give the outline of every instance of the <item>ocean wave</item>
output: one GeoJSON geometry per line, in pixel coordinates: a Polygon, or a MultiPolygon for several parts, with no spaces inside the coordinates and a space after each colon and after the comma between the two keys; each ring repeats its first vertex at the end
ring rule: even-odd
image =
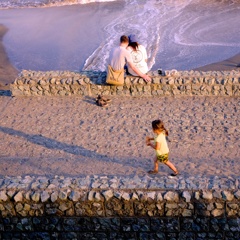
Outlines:
{"type": "Polygon", "coordinates": [[[85,4],[101,2],[112,2],[117,0],[1,0],[0,3],[0,9],[4,9],[21,8],[32,8],[45,7],[64,6],[68,5],[85,4]]]}

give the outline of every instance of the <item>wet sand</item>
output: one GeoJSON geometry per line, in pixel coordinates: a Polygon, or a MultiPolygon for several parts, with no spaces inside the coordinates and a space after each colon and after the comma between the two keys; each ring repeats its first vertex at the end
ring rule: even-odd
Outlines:
{"type": "Polygon", "coordinates": [[[7,33],[8,29],[4,26],[1,23],[0,26],[0,90],[4,89],[8,89],[8,86],[4,86],[7,84],[11,83],[17,76],[18,72],[16,68],[14,68],[10,62],[2,42],[4,35],[7,33]]]}
{"type": "MultiPolygon", "coordinates": [[[[17,76],[19,72],[11,63],[8,57],[6,52],[2,41],[4,37],[8,30],[4,25],[0,24],[0,90],[8,90],[9,88],[8,84],[9,84],[14,81],[14,80],[17,76]]],[[[207,71],[218,71],[239,70],[240,68],[240,53],[237,54],[231,58],[224,60],[220,62],[214,63],[194,69],[194,70],[207,71]]]]}

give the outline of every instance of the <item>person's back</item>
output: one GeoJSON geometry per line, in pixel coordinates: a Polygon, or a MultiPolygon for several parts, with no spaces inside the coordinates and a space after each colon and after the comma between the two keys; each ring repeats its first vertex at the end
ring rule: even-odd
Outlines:
{"type": "Polygon", "coordinates": [[[127,47],[129,43],[129,39],[127,36],[123,35],[120,39],[120,46],[116,47],[111,53],[110,56],[110,62],[109,64],[113,71],[120,71],[124,69],[125,64],[126,64],[131,67],[131,68],[137,76],[139,76],[143,78],[147,82],[151,80],[151,78],[136,68],[133,62],[132,57],[130,53],[127,49],[127,47]]]}
{"type": "Polygon", "coordinates": [[[115,47],[111,53],[110,58],[110,64],[113,69],[117,71],[123,69],[126,62],[128,62],[132,61],[130,54],[127,50],[126,48],[128,44],[128,37],[123,35],[120,39],[120,46],[115,47]]]}
{"type": "MultiPolygon", "coordinates": [[[[147,53],[145,47],[137,42],[137,39],[135,35],[130,35],[129,37],[130,41],[129,45],[127,48],[127,49],[131,54],[131,56],[133,60],[133,62],[136,68],[142,72],[144,74],[146,74],[148,71],[149,70],[147,64],[147,53]]],[[[131,75],[137,76],[136,74],[131,67],[132,66],[128,66],[128,70],[131,75]]]]}

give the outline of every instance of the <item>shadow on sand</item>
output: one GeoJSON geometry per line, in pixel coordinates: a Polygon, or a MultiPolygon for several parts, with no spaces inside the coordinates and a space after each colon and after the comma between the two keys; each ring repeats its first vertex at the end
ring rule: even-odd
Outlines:
{"type": "MultiPolygon", "coordinates": [[[[12,129],[13,128],[4,127],[0,126],[0,131],[6,134],[23,138],[30,142],[34,144],[39,145],[52,150],[61,150],[67,153],[75,155],[81,157],[91,158],[95,160],[108,163],[112,163],[123,164],[128,166],[132,168],[135,167],[139,168],[139,166],[134,166],[136,163],[136,159],[116,158],[109,157],[106,155],[100,154],[94,151],[90,150],[87,149],[80,146],[68,144],[40,135],[36,134],[27,134],[21,131],[12,129]]],[[[71,175],[72,174],[64,172],[63,174],[71,175]]],[[[61,157],[59,165],[63,159],[61,157]]],[[[36,158],[36,156],[34,157],[32,158],[36,158]]],[[[27,159],[25,158],[23,157],[23,159],[27,159]]],[[[70,159],[66,159],[67,161],[70,159]]]]}

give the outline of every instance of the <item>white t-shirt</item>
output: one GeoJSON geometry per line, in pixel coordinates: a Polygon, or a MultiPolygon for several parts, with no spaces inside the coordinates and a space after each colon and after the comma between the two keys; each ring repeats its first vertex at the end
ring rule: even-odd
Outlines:
{"type": "MultiPolygon", "coordinates": [[[[145,47],[141,45],[138,45],[138,47],[137,51],[134,51],[132,47],[127,47],[127,49],[131,54],[132,59],[135,66],[144,74],[146,74],[148,72],[148,68],[146,60],[147,60],[147,53],[145,47]]],[[[129,73],[135,76],[137,76],[135,72],[134,72],[130,66],[128,66],[128,69],[129,73]]]]}
{"type": "Polygon", "coordinates": [[[119,46],[115,48],[114,49],[111,53],[110,58],[110,64],[113,69],[117,71],[123,69],[125,64],[128,62],[133,62],[132,59],[131,55],[127,49],[121,46],[119,46]]]}
{"type": "Polygon", "coordinates": [[[168,153],[169,153],[169,149],[167,144],[166,137],[164,133],[160,133],[159,135],[155,136],[154,140],[155,142],[159,142],[160,144],[160,149],[158,150],[156,150],[156,154],[157,156],[162,155],[168,153]]]}

